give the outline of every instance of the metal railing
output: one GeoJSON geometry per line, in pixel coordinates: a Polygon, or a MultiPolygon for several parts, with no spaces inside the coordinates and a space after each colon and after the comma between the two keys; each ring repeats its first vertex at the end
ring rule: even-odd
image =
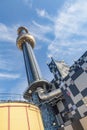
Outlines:
{"type": "Polygon", "coordinates": [[[25,101],[25,99],[24,99],[22,94],[10,93],[0,93],[0,102],[4,102],[17,101],[25,101]]]}

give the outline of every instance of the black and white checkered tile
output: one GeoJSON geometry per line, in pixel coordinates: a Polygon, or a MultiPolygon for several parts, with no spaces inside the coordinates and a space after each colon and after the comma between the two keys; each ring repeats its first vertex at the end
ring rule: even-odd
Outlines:
{"type": "Polygon", "coordinates": [[[87,50],[86,52],[70,67],[70,71],[68,75],[63,79],[60,74],[60,72],[57,67],[54,60],[52,60],[52,61],[49,65],[50,71],[53,73],[56,80],[56,82],[59,82],[57,83],[61,85],[57,86],[60,87],[62,91],[67,102],[69,108],[72,113],[76,118],[80,118],[86,116],[87,114],[87,107],[83,100],[85,99],[83,98],[87,98],[87,50]]]}
{"type": "Polygon", "coordinates": [[[87,117],[85,117],[79,120],[76,120],[69,125],[64,126],[60,126],[62,127],[57,130],[87,130],[87,117]]]}

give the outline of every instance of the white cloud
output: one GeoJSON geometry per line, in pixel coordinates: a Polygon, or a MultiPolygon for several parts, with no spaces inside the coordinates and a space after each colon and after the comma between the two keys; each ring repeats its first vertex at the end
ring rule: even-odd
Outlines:
{"type": "Polygon", "coordinates": [[[59,15],[56,17],[55,26],[55,33],[56,37],[59,37],[59,39],[61,35],[61,37],[64,36],[64,38],[67,38],[74,34],[78,35],[82,35],[82,34],[84,35],[86,30],[85,29],[84,25],[87,25],[86,22],[87,16],[86,12],[87,10],[86,6],[87,8],[87,2],[86,0],[80,1],[81,0],[77,0],[73,3],[69,5],[71,6],[67,5],[69,6],[67,7],[61,11],[59,15]]]}
{"type": "MultiPolygon", "coordinates": [[[[0,82],[2,86],[6,80],[7,82],[12,81],[17,81],[17,79],[21,81],[21,83],[20,83],[16,86],[17,83],[13,84],[12,85],[12,86],[14,86],[14,88],[12,87],[10,87],[11,86],[11,84],[10,83],[9,89],[9,92],[6,87],[1,86],[0,88],[1,92],[6,93],[6,92],[11,93],[18,93],[22,94],[23,90],[24,91],[26,85],[27,88],[26,82],[22,80],[24,80],[23,78],[24,74],[23,70],[24,64],[21,53],[19,53],[21,52],[16,50],[16,43],[17,33],[17,29],[19,25],[9,26],[4,25],[6,24],[0,23],[0,82]],[[8,44],[10,43],[15,43],[15,47],[14,48],[14,44],[8,44]],[[3,45],[2,43],[3,40],[3,45]],[[19,59],[20,57],[20,61],[19,59]],[[21,86],[18,86],[19,85],[21,86]],[[11,89],[13,90],[10,90],[11,89]]],[[[14,98],[14,95],[13,96],[14,98]]]]}
{"type": "Polygon", "coordinates": [[[20,78],[20,75],[18,74],[4,73],[0,73],[0,79],[5,79],[3,80],[10,79],[16,79],[20,78]]]}
{"type": "Polygon", "coordinates": [[[46,16],[47,14],[45,10],[43,9],[36,9],[38,15],[42,17],[46,16]]]}
{"type": "Polygon", "coordinates": [[[67,2],[64,6],[64,9],[63,7],[55,18],[55,20],[53,24],[54,28],[53,33],[55,34],[55,38],[54,39],[48,47],[49,52],[48,53],[48,57],[51,56],[56,57],[60,59],[65,59],[67,56],[70,60],[70,58],[76,57],[78,58],[80,54],[86,50],[87,48],[87,12],[87,2],[86,0],[80,1],[82,0],[75,0],[77,1],[72,1],[70,4],[69,0],[67,5],[67,2]]]}
{"type": "Polygon", "coordinates": [[[48,34],[52,32],[52,29],[49,24],[49,26],[47,25],[45,25],[45,26],[38,23],[34,21],[32,22],[33,24],[29,26],[31,27],[29,27],[31,31],[31,34],[38,40],[43,41],[47,43],[50,43],[52,41],[47,37],[47,33],[48,34]]]}
{"type": "Polygon", "coordinates": [[[5,24],[1,23],[0,24],[0,71],[4,73],[2,73],[0,73],[0,79],[8,79],[6,78],[10,79],[14,79],[19,78],[19,75],[18,74],[14,75],[10,73],[14,73],[19,72],[20,69],[21,71],[22,65],[22,59],[21,61],[17,59],[19,59],[19,57],[22,58],[21,54],[20,52],[16,50],[16,42],[17,32],[18,25],[10,26],[6,26],[5,24]],[[20,67],[16,65],[19,64],[20,64],[20,67]],[[15,43],[15,44],[9,44],[11,43],[15,43]],[[17,63],[15,62],[16,60],[17,62],[17,63]],[[3,44],[2,42],[3,40],[3,44]],[[7,72],[5,73],[3,72],[7,72]]]}
{"type": "Polygon", "coordinates": [[[43,47],[41,45],[36,45],[35,50],[39,50],[43,47]]]}
{"type": "Polygon", "coordinates": [[[18,72],[19,72],[19,71],[21,68],[22,64],[23,65],[22,61],[23,63],[23,59],[21,54],[19,50],[17,49],[16,44],[16,42],[13,46],[13,44],[9,44],[9,41],[8,44],[6,40],[6,44],[4,41],[3,45],[1,41],[0,44],[1,42],[0,49],[0,71],[7,72],[12,72],[10,73],[18,72]],[[19,64],[20,64],[20,66],[16,65],[19,64]]]}
{"type": "MultiPolygon", "coordinates": [[[[48,41],[48,37],[42,33],[41,37],[45,39],[46,37],[46,41],[50,44],[48,44],[48,51],[47,53],[48,57],[52,57],[51,56],[55,57],[60,60],[63,59],[67,59],[70,63],[70,59],[72,59],[72,62],[75,57],[75,59],[79,58],[86,49],[87,51],[87,12],[87,0],[82,0],[84,1],[78,0],[74,0],[76,1],[70,0],[72,1],[67,0],[65,4],[64,4],[60,10],[58,10],[58,14],[53,16],[49,15],[47,11],[44,9],[36,9],[38,16],[39,16],[45,19],[45,18],[49,20],[51,23],[49,27],[49,31],[54,34],[54,38],[55,39],[50,39],[49,43],[48,41]],[[51,28],[51,32],[50,30],[51,28]],[[50,41],[52,40],[52,42],[50,41]],[[67,57],[69,58],[66,58],[67,57]]],[[[43,26],[44,29],[45,27],[45,25],[41,25],[43,26]]],[[[42,28],[41,30],[43,30],[42,28]]],[[[39,26],[38,27],[39,29],[39,26]]]]}
{"type": "Polygon", "coordinates": [[[31,8],[32,8],[32,2],[33,4],[32,0],[22,0],[25,4],[26,5],[31,8]]]}
{"type": "MultiPolygon", "coordinates": [[[[40,33],[46,34],[47,33],[51,32],[53,30],[50,28],[51,27],[47,25],[45,26],[42,25],[37,23],[38,22],[33,21],[34,28],[35,27],[38,29],[39,29],[40,33]]],[[[37,31],[38,31],[38,30],[37,30],[37,31]]]]}
{"type": "Polygon", "coordinates": [[[0,23],[0,41],[8,41],[14,43],[12,42],[16,42],[16,34],[18,25],[12,26],[11,27],[4,25],[6,24],[0,23]]]}
{"type": "Polygon", "coordinates": [[[50,16],[45,9],[36,9],[36,11],[38,15],[38,16],[48,18],[50,18],[50,16]]]}
{"type": "Polygon", "coordinates": [[[54,21],[53,17],[49,15],[47,11],[44,9],[36,9],[36,14],[37,12],[38,16],[49,19],[49,20],[53,22],[54,21]]]}

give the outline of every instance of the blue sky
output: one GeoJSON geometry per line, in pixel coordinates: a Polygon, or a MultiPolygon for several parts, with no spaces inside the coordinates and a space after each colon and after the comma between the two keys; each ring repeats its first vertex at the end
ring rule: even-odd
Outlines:
{"type": "Polygon", "coordinates": [[[46,64],[50,59],[51,55],[54,59],[59,60],[64,60],[67,64],[72,65],[74,60],[77,60],[87,49],[87,0],[54,0],[56,1],[50,0],[1,0],[0,3],[0,92],[2,93],[6,92],[13,93],[18,93],[22,94],[28,85],[27,84],[26,74],[25,69],[22,52],[16,47],[16,40],[17,36],[16,31],[19,26],[26,26],[29,30],[31,34],[35,37],[36,41],[36,46],[34,50],[35,54],[41,70],[42,74],[44,78],[50,81],[52,78],[52,74],[50,73],[48,68],[46,64]]]}

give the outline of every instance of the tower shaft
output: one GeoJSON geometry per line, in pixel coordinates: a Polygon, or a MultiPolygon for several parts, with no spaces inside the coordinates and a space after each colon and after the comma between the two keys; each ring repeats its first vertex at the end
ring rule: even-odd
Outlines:
{"type": "Polygon", "coordinates": [[[41,87],[42,88],[47,85],[49,84],[48,81],[43,80],[41,74],[40,70],[38,65],[34,54],[33,49],[35,45],[35,41],[33,36],[29,34],[27,29],[24,27],[19,27],[18,29],[18,33],[17,44],[18,48],[22,50],[23,52],[24,59],[25,63],[26,70],[28,82],[28,87],[24,94],[24,98],[26,99],[30,99],[28,98],[33,95],[31,94],[37,90],[37,88],[41,87]]]}
{"type": "Polygon", "coordinates": [[[35,81],[37,81],[41,79],[41,75],[40,70],[39,68],[35,57],[30,44],[26,42],[23,44],[23,52],[25,64],[26,67],[27,77],[29,85],[35,81]]]}

